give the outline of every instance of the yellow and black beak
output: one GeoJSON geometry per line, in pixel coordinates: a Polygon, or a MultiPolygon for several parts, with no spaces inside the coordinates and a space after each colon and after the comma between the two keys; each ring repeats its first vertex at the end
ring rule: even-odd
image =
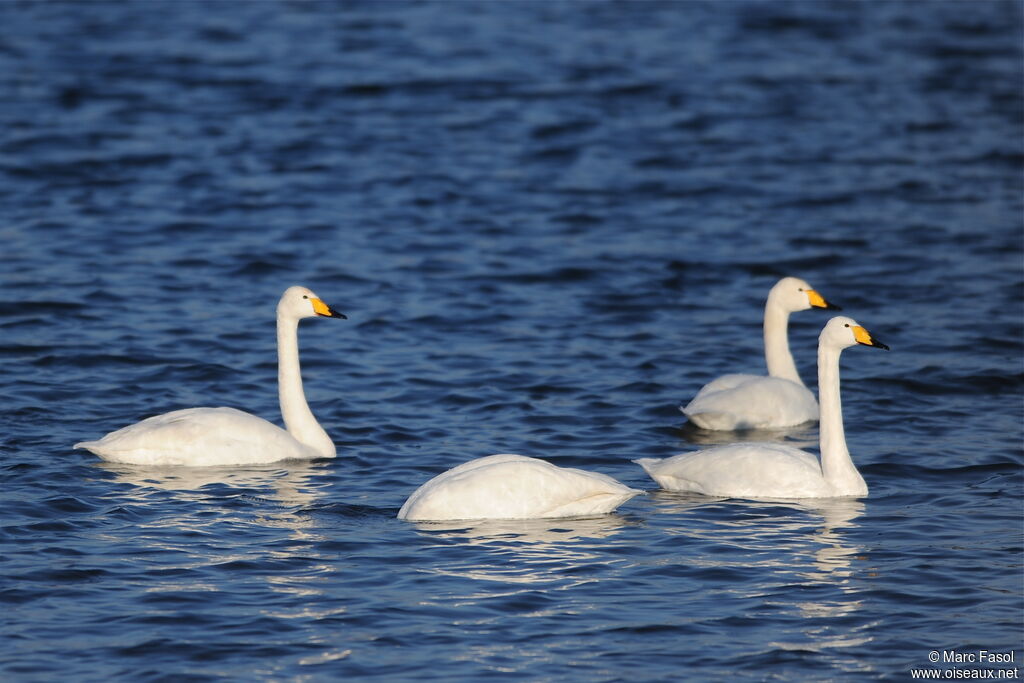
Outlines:
{"type": "Polygon", "coordinates": [[[334,318],[347,319],[347,316],[334,310],[320,299],[316,298],[310,298],[315,313],[320,316],[334,318]]]}
{"type": "Polygon", "coordinates": [[[827,301],[816,291],[812,289],[804,290],[808,297],[809,302],[812,307],[838,311],[843,309],[838,306],[827,301]]]}
{"type": "Polygon", "coordinates": [[[873,338],[872,335],[863,327],[858,325],[852,327],[855,339],[858,344],[880,348],[884,350],[889,350],[889,347],[883,343],[873,338]]]}

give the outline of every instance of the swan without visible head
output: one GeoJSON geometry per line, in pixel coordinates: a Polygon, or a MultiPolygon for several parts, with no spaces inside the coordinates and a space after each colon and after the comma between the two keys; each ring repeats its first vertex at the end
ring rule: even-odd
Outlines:
{"type": "Polygon", "coordinates": [[[346,318],[326,304],[307,288],[294,286],[285,291],[277,306],[278,374],[280,407],[287,431],[259,417],[229,407],[185,409],[151,417],[108,434],[99,440],[76,443],[74,447],[87,449],[107,461],[133,464],[206,466],[267,463],[288,459],[307,459],[333,457],[337,454],[334,444],[310,411],[303,390],[297,342],[297,328],[300,319],[310,317],[346,318]]]}
{"type": "Polygon", "coordinates": [[[679,455],[665,459],[642,459],[636,460],[655,481],[667,490],[694,492],[714,496],[756,499],[813,498],[867,495],[867,486],[853,463],[846,445],[842,416],[839,375],[839,359],[842,349],[857,344],[889,349],[849,317],[835,317],[828,322],[819,336],[818,357],[818,375],[821,404],[820,435],[821,462],[809,453],[783,444],[753,443],[727,445],[679,455]]]}
{"type": "Polygon", "coordinates": [[[766,429],[793,426],[818,419],[818,405],[814,397],[801,380],[788,346],[788,320],[790,313],[815,308],[840,311],[838,306],[829,303],[805,281],[794,277],[782,278],[770,291],[765,306],[763,333],[768,376],[745,374],[730,374],[720,377],[705,385],[689,403],[680,409],[696,426],[711,430],[766,429]]]}
{"type": "Polygon", "coordinates": [[[609,476],[577,469],[558,467],[543,460],[512,454],[498,454],[471,460],[441,474],[422,485],[406,500],[397,518],[412,521],[551,518],[607,514],[642,491],[629,488],[609,476]]]}

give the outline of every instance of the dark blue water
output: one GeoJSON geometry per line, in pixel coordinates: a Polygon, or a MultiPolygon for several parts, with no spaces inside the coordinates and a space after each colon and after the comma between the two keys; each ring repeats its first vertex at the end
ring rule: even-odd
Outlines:
{"type": "MultiPolygon", "coordinates": [[[[1024,655],[1022,418],[1024,414],[1024,130],[1021,3],[297,2],[0,3],[0,643],[3,680],[581,680],[906,680],[936,652],[1013,652],[1018,667],[1024,655]],[[871,490],[868,499],[803,505],[720,500],[659,492],[631,458],[669,456],[721,438],[686,427],[677,406],[723,371],[762,372],[760,316],[766,290],[782,274],[804,277],[894,350],[849,349],[842,359],[848,445],[871,490]],[[350,320],[306,323],[300,333],[307,392],[340,457],[310,464],[200,471],[105,465],[70,445],[159,412],[199,405],[231,405],[277,421],[274,303],[290,284],[308,285],[350,320]],[[394,519],[405,497],[430,477],[472,457],[511,451],[606,473],[648,491],[605,518],[414,526],[394,519]]],[[[826,314],[794,315],[790,339],[804,379],[814,379],[814,342],[826,314]]],[[[816,427],[776,436],[815,449],[816,427]]]]}

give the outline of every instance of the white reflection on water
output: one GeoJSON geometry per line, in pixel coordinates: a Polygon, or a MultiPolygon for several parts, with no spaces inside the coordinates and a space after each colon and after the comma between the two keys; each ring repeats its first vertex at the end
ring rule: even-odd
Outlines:
{"type": "MultiPolygon", "coordinates": [[[[263,466],[235,467],[147,467],[101,462],[95,466],[115,475],[115,482],[125,485],[107,496],[140,516],[135,536],[141,557],[153,558],[166,575],[145,585],[144,593],[213,591],[221,565],[239,562],[250,564],[239,572],[263,581],[272,592],[293,597],[298,605],[324,594],[322,588],[337,568],[317,552],[317,544],[328,539],[315,531],[315,521],[301,511],[321,499],[328,469],[321,464],[301,462],[263,466]],[[293,561],[295,557],[303,557],[303,564],[285,573],[274,568],[282,562],[293,561]],[[177,576],[167,570],[185,570],[187,575],[177,576]]],[[[280,618],[332,615],[345,609],[334,604],[308,609],[302,606],[285,610],[261,610],[265,614],[280,618]]]]}
{"type": "Polygon", "coordinates": [[[526,544],[537,544],[544,547],[566,541],[585,539],[606,538],[618,532],[629,523],[620,515],[608,514],[590,517],[546,519],[480,520],[464,520],[414,523],[419,530],[432,533],[442,538],[456,539],[474,545],[482,545],[514,538],[526,544]]]}
{"type": "Polygon", "coordinates": [[[858,597],[858,561],[864,559],[864,550],[849,540],[847,532],[858,526],[857,520],[866,508],[861,500],[845,498],[765,501],[747,501],[656,491],[650,495],[657,506],[676,515],[689,513],[695,524],[667,531],[706,542],[712,552],[702,552],[680,559],[704,567],[724,567],[750,571],[751,567],[763,571],[763,578],[743,582],[730,590],[733,595],[760,600],[763,606],[785,613],[793,613],[806,620],[798,629],[804,637],[798,641],[772,642],[772,646],[787,650],[817,650],[855,646],[870,642],[870,623],[850,627],[846,621],[836,627],[836,619],[856,614],[864,604],[858,597]],[[789,600],[794,584],[807,589],[827,585],[831,600],[789,600]]]}
{"type": "MultiPolygon", "coordinates": [[[[474,547],[483,551],[464,564],[450,564],[430,570],[440,575],[511,584],[524,584],[534,588],[544,586],[560,590],[598,580],[592,576],[574,576],[575,569],[596,561],[608,563],[599,545],[622,531],[630,523],[620,515],[610,514],[595,517],[551,519],[452,521],[440,522],[420,522],[414,524],[421,532],[474,547]]],[[[489,589],[485,597],[495,597],[495,593],[489,589]]],[[[475,594],[465,598],[476,599],[485,595],[475,594]]]]}
{"type": "Polygon", "coordinates": [[[141,502],[147,499],[152,489],[181,492],[187,498],[205,498],[209,492],[202,491],[206,486],[223,485],[238,489],[259,489],[271,501],[282,506],[305,507],[315,502],[320,497],[316,479],[326,473],[326,468],[320,463],[297,462],[284,465],[205,467],[150,467],[97,461],[94,466],[114,474],[117,482],[133,487],[119,492],[119,496],[129,500],[141,502]]]}

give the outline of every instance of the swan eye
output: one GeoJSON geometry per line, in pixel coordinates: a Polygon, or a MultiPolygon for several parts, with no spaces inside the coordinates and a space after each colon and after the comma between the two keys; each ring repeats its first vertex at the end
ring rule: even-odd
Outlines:
{"type": "Polygon", "coordinates": [[[844,324],[844,327],[848,328],[851,326],[848,324],[844,324]]]}
{"type": "Polygon", "coordinates": [[[308,299],[309,297],[307,295],[303,295],[303,299],[308,299]]]}

